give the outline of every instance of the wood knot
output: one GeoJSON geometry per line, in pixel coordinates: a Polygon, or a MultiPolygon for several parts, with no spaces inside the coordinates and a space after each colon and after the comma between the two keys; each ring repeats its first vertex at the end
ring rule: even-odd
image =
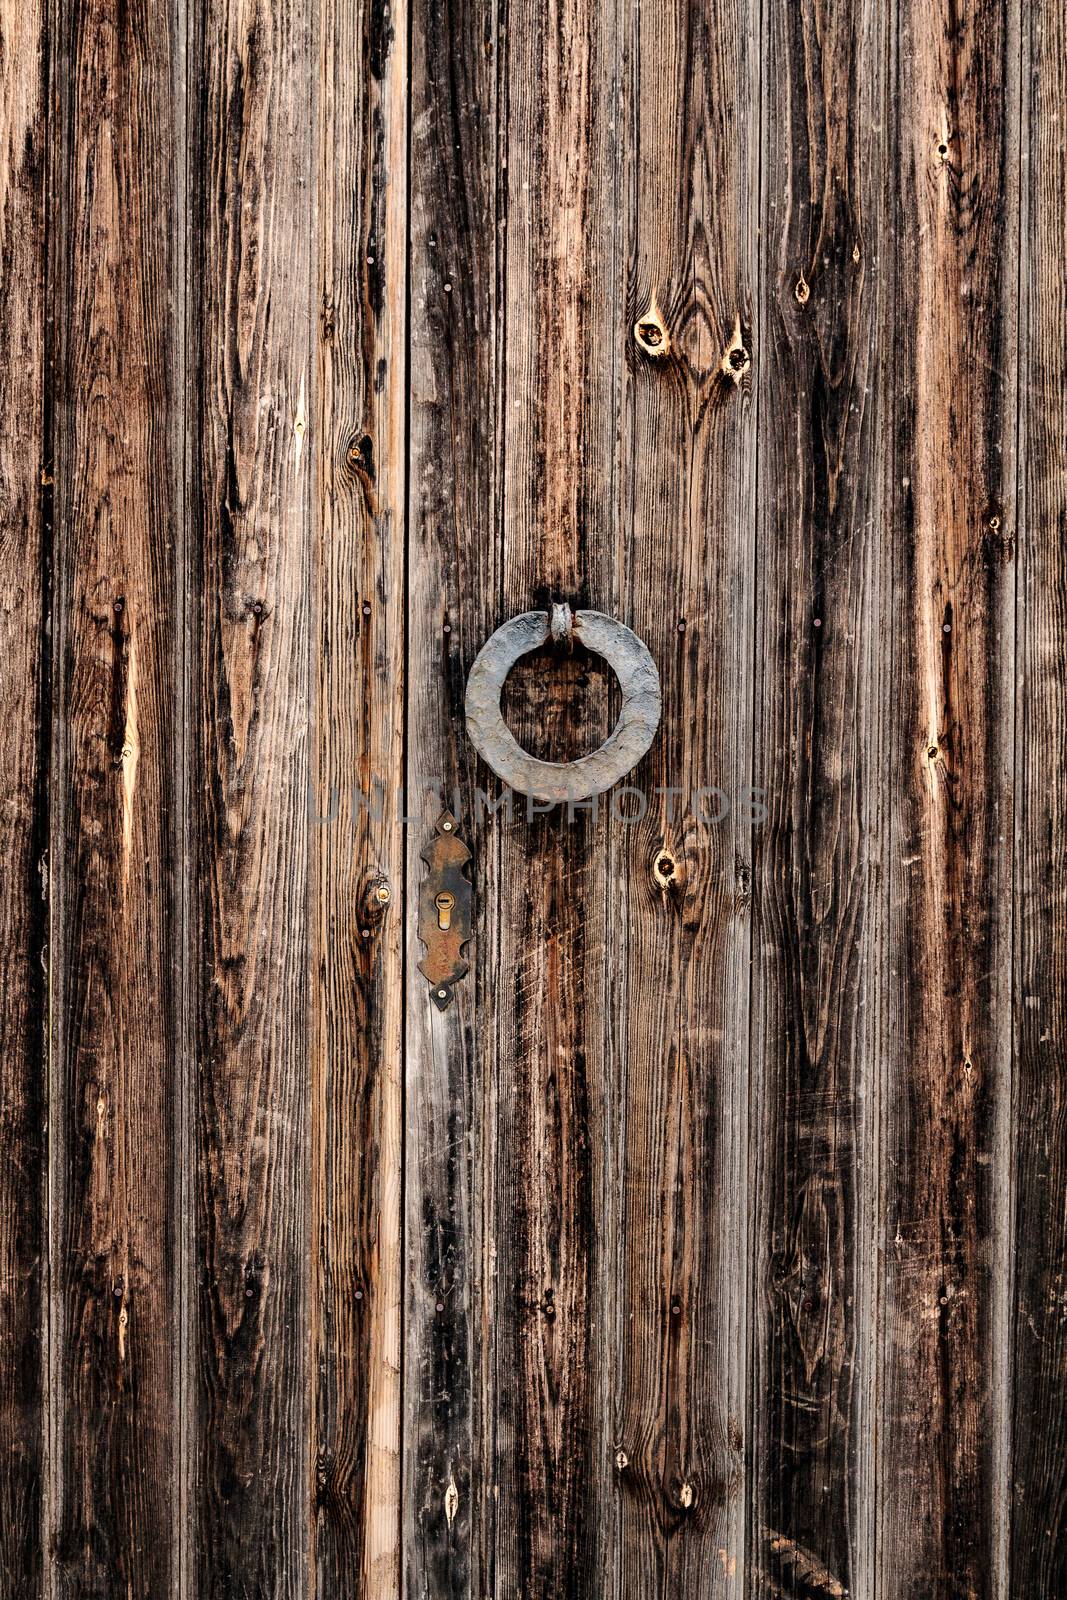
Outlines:
{"type": "Polygon", "coordinates": [[[675,860],[668,852],[662,851],[656,857],[653,864],[653,876],[656,883],[661,889],[670,888],[674,881],[677,869],[675,860]]]}
{"type": "Polygon", "coordinates": [[[644,354],[651,359],[658,360],[669,354],[671,345],[668,333],[658,308],[653,301],[634,325],[633,333],[635,341],[644,354]]]}
{"type": "Polygon", "coordinates": [[[721,362],[721,370],[726,377],[737,385],[751,365],[750,353],[744,342],[739,317],[735,322],[734,330],[721,362]]]}
{"type": "Polygon", "coordinates": [[[351,438],[345,453],[345,463],[349,470],[355,473],[364,475],[373,482],[375,474],[374,465],[374,448],[373,441],[369,434],[364,433],[360,436],[351,438]]]}
{"type": "Polygon", "coordinates": [[[796,284],[794,292],[798,304],[802,306],[806,304],[810,296],[810,288],[802,273],[796,284]]]}

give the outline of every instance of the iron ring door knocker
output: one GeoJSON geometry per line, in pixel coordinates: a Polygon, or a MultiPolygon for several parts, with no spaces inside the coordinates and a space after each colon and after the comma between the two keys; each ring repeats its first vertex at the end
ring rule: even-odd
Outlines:
{"type": "Polygon", "coordinates": [[[634,768],[651,747],[662,712],[659,672],[648,649],[633,631],[615,619],[597,611],[580,610],[572,615],[568,606],[556,604],[549,615],[542,611],[519,614],[497,629],[482,648],[474,662],[467,681],[465,707],[467,729],[474,746],[493,772],[511,789],[543,801],[578,801],[604,792],[634,768]],[[539,760],[522,749],[504,721],[500,705],[501,690],[509,672],[520,657],[541,647],[551,635],[558,643],[571,637],[572,628],[585,647],[603,657],[614,670],[622,691],[622,710],[613,732],[596,751],[568,763],[557,763],[539,760]]]}

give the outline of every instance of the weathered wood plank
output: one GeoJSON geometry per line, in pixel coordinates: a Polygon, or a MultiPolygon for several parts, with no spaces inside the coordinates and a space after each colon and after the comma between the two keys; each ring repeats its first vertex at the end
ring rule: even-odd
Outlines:
{"type": "Polygon", "coordinates": [[[324,1600],[384,1600],[399,1593],[400,1415],[400,1270],[403,840],[399,820],[403,770],[405,575],[407,17],[405,7],[353,6],[325,0],[319,17],[320,79],[317,153],[319,282],[317,460],[315,789],[319,822],[313,829],[313,1322],[315,1517],[313,1548],[316,1593],[324,1600]]]}
{"type": "Polygon", "coordinates": [[[408,665],[406,777],[406,1015],[404,1445],[404,1576],[410,1600],[494,1594],[490,1535],[494,1511],[493,1487],[474,1468],[474,1432],[495,1427],[493,1414],[479,1414],[472,1364],[494,1337],[491,1231],[495,1129],[486,1109],[495,1074],[497,977],[494,866],[501,820],[490,821],[472,802],[480,781],[461,717],[466,668],[496,621],[500,586],[498,441],[502,416],[499,210],[505,186],[496,129],[500,41],[494,15],[463,0],[414,0],[411,23],[410,358],[408,665]],[[418,888],[426,869],[421,857],[444,802],[456,812],[473,857],[474,921],[470,971],[446,1014],[435,1010],[417,965],[424,952],[416,934],[418,888]]]}
{"type": "Polygon", "coordinates": [[[1063,1016],[1067,991],[1067,777],[1064,730],[1067,720],[1067,293],[1061,221],[1067,209],[1067,168],[1062,123],[1067,111],[1067,18],[1060,6],[1041,4],[1028,9],[1022,80],[1028,91],[1028,124],[1024,124],[1020,420],[1020,499],[1018,541],[1016,823],[1013,1162],[1015,1185],[1013,1342],[1014,1428],[1010,1486],[1010,1563],[1006,1593],[1048,1600],[1067,1592],[1067,1055],[1063,1016]]]}
{"type": "Polygon", "coordinates": [[[0,909],[0,1211],[3,1223],[0,1247],[0,1592],[35,1595],[43,1572],[44,1437],[42,1347],[47,1231],[45,1200],[47,873],[48,821],[46,786],[49,717],[47,616],[51,468],[45,453],[45,188],[47,148],[44,9],[37,3],[4,10],[0,18],[0,300],[4,308],[4,347],[0,362],[0,721],[7,735],[0,795],[0,853],[4,875],[0,909]]]}
{"type": "Polygon", "coordinates": [[[91,0],[80,7],[52,6],[53,177],[49,203],[54,367],[50,396],[55,520],[54,744],[52,757],[50,1190],[51,1278],[49,1426],[53,1459],[46,1547],[55,1595],[157,1597],[170,1592],[176,1578],[175,1522],[177,1207],[172,1121],[180,1058],[181,1012],[174,960],[178,908],[175,744],[178,671],[177,552],[181,536],[180,351],[175,318],[176,188],[183,134],[172,72],[180,31],[177,10],[165,2],[122,7],[91,0]]]}
{"type": "Polygon", "coordinates": [[[195,96],[190,126],[193,234],[190,240],[190,541],[188,569],[191,905],[188,949],[196,1057],[196,1374],[194,1547],[199,1595],[279,1600],[306,1595],[310,1544],[309,1212],[310,1120],[308,913],[310,472],[316,357],[311,318],[316,286],[312,239],[314,161],[312,138],[317,62],[307,8],[230,0],[199,16],[189,67],[195,96]]]}
{"type": "MultiPolygon", "coordinates": [[[[414,1593],[604,1593],[610,1493],[610,1369],[598,1360],[601,1257],[596,1247],[606,1163],[603,904],[607,885],[602,823],[527,820],[519,798],[513,825],[475,810],[477,786],[499,787],[476,765],[461,722],[464,675],[485,637],[504,618],[562,593],[574,603],[606,590],[614,420],[623,341],[620,249],[608,208],[615,63],[610,24],[583,6],[511,19],[508,34],[458,8],[414,16],[410,788],[436,776],[458,795],[474,857],[476,928],[471,975],[444,1017],[432,1011],[417,975],[418,941],[409,940],[409,1322],[408,1335],[409,1583],[414,1593]],[[589,458],[604,464],[595,478],[582,467],[589,458]]],[[[522,737],[549,739],[557,756],[608,732],[604,677],[572,666],[551,688],[535,673],[519,674],[510,709],[522,737]]],[[[423,849],[438,802],[413,791],[408,855],[412,918],[423,849]]]]}
{"type": "MultiPolygon", "coordinates": [[[[608,806],[530,817],[524,799],[496,863],[497,922],[496,1057],[483,1112],[494,1134],[492,1215],[483,1249],[492,1248],[496,1279],[483,1310],[495,1327],[481,1370],[481,1406],[493,1425],[481,1437],[481,1474],[493,1497],[492,1592],[545,1597],[611,1595],[617,1582],[612,1397],[617,1355],[617,1119],[610,1039],[608,908],[613,885],[608,806]]],[[[627,329],[623,152],[626,105],[623,10],[579,1],[531,9],[508,22],[498,122],[508,180],[504,210],[501,583],[496,621],[557,599],[610,610],[619,505],[619,429],[627,329]]],[[[611,730],[609,675],[582,656],[568,677],[551,658],[519,682],[513,712],[519,740],[560,761],[597,747],[611,730]]]]}
{"type": "MultiPolygon", "coordinates": [[[[481,1438],[480,1474],[493,1493],[494,1520],[488,1532],[494,1594],[589,1596],[614,1593],[611,1378],[615,1377],[617,1198],[605,1181],[615,1162],[613,1096],[606,1093],[608,1004],[605,931],[608,852],[606,813],[525,817],[525,797],[518,797],[519,821],[502,836],[498,873],[498,1039],[496,1068],[487,1097],[494,1137],[491,1222],[482,1244],[496,1268],[481,1314],[494,1325],[494,1339],[481,1352],[481,1404],[488,1424],[481,1438]]],[[[556,760],[572,758],[603,741],[612,727],[607,673],[578,655],[565,667],[546,659],[515,690],[512,725],[523,746],[556,760]]],[[[503,610],[518,610],[517,595],[503,610]]]]}
{"type": "Polygon", "coordinates": [[[896,404],[892,675],[888,703],[894,788],[890,869],[890,1046],[886,1054],[882,1241],[886,1254],[878,1482],[878,1595],[886,1597],[1003,1594],[1007,1316],[1005,1240],[1013,1160],[1003,1145],[1010,1045],[1014,531],[1018,12],[1010,0],[982,0],[968,8],[916,0],[901,11],[896,66],[899,201],[895,296],[896,404]]]}
{"type": "MultiPolygon", "coordinates": [[[[657,658],[663,683],[663,724],[658,741],[632,781],[649,797],[647,817],[617,828],[608,887],[609,1024],[620,1056],[608,1127],[623,1126],[618,1173],[624,1206],[617,1327],[620,1407],[615,1464],[621,1495],[620,1594],[628,1597],[737,1594],[744,1580],[748,1277],[750,824],[755,418],[751,385],[758,214],[758,12],[743,0],[673,1],[628,12],[627,69],[632,101],[620,166],[632,175],[627,236],[629,278],[624,330],[629,372],[622,428],[621,513],[614,537],[612,608],[636,628],[657,658]]],[[[598,491],[599,468],[589,461],[589,493],[598,491]]]]}
{"type": "Polygon", "coordinates": [[[768,821],[756,830],[752,1004],[755,1272],[755,1344],[752,1389],[753,1513],[747,1565],[757,1594],[871,1594],[870,1469],[874,1283],[869,1269],[880,1039],[879,981],[885,921],[882,794],[886,783],[884,615],[889,581],[888,510],[891,364],[884,359],[891,258],[887,213],[890,114],[888,17],[884,7],[794,6],[783,1],[764,8],[763,196],[759,349],[759,466],[755,771],[767,797],[768,821]]]}

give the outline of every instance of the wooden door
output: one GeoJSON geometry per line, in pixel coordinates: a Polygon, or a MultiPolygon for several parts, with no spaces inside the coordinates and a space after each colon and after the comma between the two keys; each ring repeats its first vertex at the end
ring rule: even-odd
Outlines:
{"type": "MultiPolygon", "coordinates": [[[[1067,29],[1053,0],[827,5],[818,0],[552,0],[530,7],[433,0],[0,0],[0,703],[6,738],[0,919],[0,1595],[29,1600],[822,1600],[1056,1600],[1067,1592],[1067,1091],[1065,383],[1067,29]],[[663,716],[650,754],[598,802],[547,808],[501,786],[466,736],[463,690],[475,656],[500,623],[557,601],[613,615],[641,637],[659,667],[663,716]],[[472,856],[469,970],[441,1010],[420,968],[425,857],[446,808],[472,856]]],[[[563,762],[597,747],[620,710],[612,672],[579,644],[522,660],[504,688],[504,715],[527,750],[563,762]]]]}

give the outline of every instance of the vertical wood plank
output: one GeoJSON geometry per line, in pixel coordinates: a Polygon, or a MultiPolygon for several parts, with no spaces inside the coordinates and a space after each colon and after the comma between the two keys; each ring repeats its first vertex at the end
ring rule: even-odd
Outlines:
{"type": "MultiPolygon", "coordinates": [[[[622,169],[632,174],[627,233],[629,280],[625,317],[628,375],[622,458],[622,518],[615,540],[613,608],[645,638],[661,669],[664,720],[656,746],[630,781],[648,796],[647,817],[616,827],[617,855],[608,883],[611,1027],[620,1040],[615,1118],[624,1126],[620,1166],[624,1212],[618,1321],[620,1414],[615,1467],[621,1498],[620,1591],[626,1597],[739,1594],[744,1584],[748,1341],[748,1011],[751,867],[750,824],[755,418],[751,383],[758,223],[758,11],[741,0],[699,6],[678,2],[631,9],[627,65],[632,97],[622,169]]],[[[600,474],[592,461],[586,469],[592,490],[600,474]]]]}
{"type": "Polygon", "coordinates": [[[45,453],[45,183],[47,158],[45,16],[40,4],[5,9],[0,19],[0,299],[5,309],[5,345],[0,369],[0,721],[7,734],[0,794],[0,849],[5,873],[0,908],[0,1213],[4,1220],[0,1250],[0,1591],[37,1595],[43,1572],[44,1404],[42,1345],[47,1234],[45,1198],[47,877],[47,751],[49,722],[47,616],[51,468],[45,453]]]}
{"type": "Polygon", "coordinates": [[[49,205],[55,386],[50,396],[55,510],[55,643],[52,829],[50,1171],[51,1297],[49,1398],[53,1480],[47,1541],[55,1594],[157,1597],[171,1592],[177,1574],[173,1467],[179,1442],[175,1398],[177,1256],[173,1119],[182,1020],[174,964],[178,899],[176,845],[177,548],[180,537],[180,354],[176,331],[176,173],[181,171],[181,115],[174,89],[173,63],[180,46],[179,11],[154,1],[125,8],[90,0],[76,7],[53,6],[51,18],[55,156],[49,205]]]}
{"type": "Polygon", "coordinates": [[[200,12],[190,62],[195,101],[190,130],[194,235],[190,242],[191,493],[188,583],[191,873],[190,942],[196,1062],[196,1376],[194,1545],[199,1595],[290,1600],[307,1593],[311,1494],[309,1346],[310,1118],[308,918],[310,477],[316,358],[310,319],[316,288],[312,238],[316,78],[311,12],[288,3],[230,0],[200,12]]]}
{"type": "Polygon", "coordinates": [[[411,20],[410,359],[408,569],[409,632],[406,773],[406,974],[404,1455],[404,1582],[410,1600],[494,1594],[490,1537],[494,1508],[493,1485],[474,1469],[475,1432],[494,1428],[493,1415],[480,1413],[473,1363],[494,1338],[492,1241],[494,1128],[484,1109],[497,1046],[497,929],[493,864],[501,821],[474,807],[478,776],[461,717],[466,667],[496,622],[500,588],[498,439],[503,411],[500,210],[507,183],[497,131],[501,42],[495,15],[464,0],[413,0],[411,20]],[[474,938],[468,950],[472,968],[446,1014],[435,1010],[417,965],[424,952],[416,934],[418,889],[426,868],[420,856],[445,803],[456,813],[473,858],[474,938]]]}
{"type": "Polygon", "coordinates": [[[947,1],[905,5],[900,18],[896,73],[899,204],[897,245],[894,653],[888,705],[894,785],[890,878],[892,932],[890,1040],[885,1087],[883,1410],[879,1428],[878,1595],[1000,1595],[1003,1591],[1007,1204],[1013,1159],[1003,1144],[1009,1078],[1015,506],[1018,12],[1008,0],[984,0],[964,10],[947,1]]]}
{"type": "Polygon", "coordinates": [[[870,1465],[874,1282],[867,1264],[876,1188],[874,1103],[879,1080],[881,964],[886,918],[881,857],[886,777],[884,634],[889,575],[887,440],[892,428],[887,392],[893,369],[883,356],[893,251],[887,233],[887,158],[890,152],[889,42],[885,8],[776,4],[765,7],[759,381],[758,640],[755,658],[755,770],[767,793],[768,821],[756,830],[752,1010],[755,1248],[753,1406],[753,1504],[748,1563],[756,1594],[871,1594],[870,1465]]]}
{"type": "Polygon", "coordinates": [[[1067,572],[1064,567],[1067,526],[1067,271],[1058,221],[1067,210],[1067,173],[1061,129],[1067,103],[1067,19],[1060,7],[1044,4],[1028,9],[1021,81],[1028,87],[1028,124],[1024,124],[1021,270],[1020,507],[1018,522],[1016,874],[1014,1153],[1015,1186],[1013,1344],[1014,1431],[1010,1486],[1011,1534],[1007,1592],[1048,1600],[1067,1591],[1067,1075],[1065,1071],[1064,998],[1067,993],[1067,926],[1063,890],[1067,865],[1067,785],[1063,731],[1067,721],[1067,572]]]}
{"type": "MultiPolygon", "coordinates": [[[[494,1322],[494,1340],[481,1375],[484,1408],[495,1430],[481,1439],[482,1474],[494,1497],[493,1593],[538,1596],[612,1594],[616,1581],[611,1396],[616,1340],[618,1193],[613,1182],[618,1103],[610,1044],[608,904],[613,885],[607,804],[534,816],[522,799],[498,863],[497,1057],[484,1113],[495,1133],[492,1241],[496,1280],[484,1312],[494,1322]]],[[[505,227],[501,578],[497,622],[555,599],[610,610],[619,490],[619,425],[626,340],[623,121],[628,98],[622,8],[564,0],[509,17],[499,122],[508,174],[505,227]]],[[[569,760],[604,741],[611,729],[608,675],[586,655],[570,680],[551,650],[528,677],[513,712],[520,740],[556,761],[569,760]]]]}
{"type": "MultiPolygon", "coordinates": [[[[475,762],[461,720],[464,677],[480,645],[504,618],[560,594],[577,604],[608,593],[622,322],[620,245],[613,217],[618,66],[615,24],[580,5],[508,18],[507,32],[460,7],[416,8],[413,30],[410,810],[418,819],[408,839],[411,914],[435,807],[428,780],[441,781],[473,848],[477,914],[471,973],[449,1014],[433,1012],[416,968],[421,946],[409,939],[408,1166],[410,1276],[407,1363],[411,1593],[603,1593],[610,1584],[610,1372],[599,1356],[608,1251],[607,1182],[604,902],[607,885],[603,822],[527,819],[519,797],[512,822],[477,806],[477,788],[500,789],[475,762]]],[[[510,713],[527,740],[540,733],[559,757],[608,732],[605,678],[569,668],[545,684],[556,663],[518,684],[510,713]]]]}
{"type": "Polygon", "coordinates": [[[317,443],[315,791],[317,823],[313,827],[313,1316],[315,1516],[313,1546],[315,1592],[325,1600],[390,1600],[399,1593],[400,1414],[400,1270],[403,838],[399,819],[403,784],[405,585],[407,15],[404,5],[354,7],[325,0],[319,20],[320,94],[317,147],[319,281],[317,443]]]}

